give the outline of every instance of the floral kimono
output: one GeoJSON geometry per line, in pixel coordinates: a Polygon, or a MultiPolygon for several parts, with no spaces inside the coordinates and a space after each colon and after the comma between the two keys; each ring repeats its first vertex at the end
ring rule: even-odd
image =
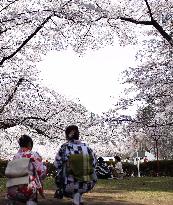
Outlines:
{"type": "Polygon", "coordinates": [[[31,164],[29,167],[29,184],[27,185],[19,185],[14,187],[10,187],[7,192],[7,197],[12,199],[14,198],[15,200],[15,195],[20,193],[25,196],[29,198],[29,200],[33,200],[36,201],[37,199],[37,190],[43,198],[44,196],[43,191],[42,180],[45,178],[46,174],[46,169],[44,165],[43,164],[41,156],[36,152],[31,151],[29,148],[20,148],[16,155],[14,156],[13,160],[23,158],[30,158],[31,160],[31,164]]]}
{"type": "Polygon", "coordinates": [[[63,183],[63,195],[71,197],[74,193],[78,193],[82,194],[91,190],[94,186],[97,180],[97,177],[95,171],[96,161],[96,157],[91,148],[90,148],[84,143],[83,143],[79,140],[72,140],[62,145],[60,149],[55,158],[54,164],[57,170],[58,175],[57,178],[57,187],[62,185],[63,183]],[[74,172],[69,171],[68,167],[70,156],[75,156],[79,157],[76,164],[73,164],[73,166],[74,172]],[[86,165],[88,170],[93,170],[91,174],[87,174],[81,180],[81,177],[77,177],[77,176],[73,174],[81,171],[78,170],[85,170],[86,165]],[[80,160],[80,159],[82,155],[82,160],[80,160]],[[89,165],[89,161],[90,159],[90,163],[89,165]]]}

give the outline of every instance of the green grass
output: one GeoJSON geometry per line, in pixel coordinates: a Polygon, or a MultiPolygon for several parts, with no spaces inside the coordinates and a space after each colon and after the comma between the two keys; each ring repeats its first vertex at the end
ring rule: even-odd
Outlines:
{"type": "Polygon", "coordinates": [[[0,192],[4,192],[6,189],[6,179],[4,178],[0,178],[0,192]]]}
{"type": "MultiPolygon", "coordinates": [[[[132,178],[120,180],[99,180],[97,184],[93,190],[85,195],[85,199],[94,203],[92,204],[101,204],[99,205],[106,204],[114,204],[114,202],[122,202],[118,204],[141,205],[173,205],[173,177],[142,177],[140,178],[132,178]]],[[[53,178],[49,177],[44,181],[44,189],[51,190],[56,188],[53,178]]],[[[5,189],[6,179],[4,178],[0,178],[0,191],[1,193],[5,192],[6,188],[5,189]]],[[[50,197],[52,198],[52,194],[50,197]]]]}
{"type": "MultiPolygon", "coordinates": [[[[49,178],[48,176],[44,182],[44,189],[55,189],[56,187],[54,183],[54,179],[50,177],[49,178]]],[[[6,178],[0,178],[0,192],[2,192],[6,191],[6,178]]]]}
{"type": "Polygon", "coordinates": [[[116,200],[125,201],[129,204],[137,203],[147,205],[155,204],[156,205],[172,205],[173,203],[173,177],[142,177],[140,178],[132,178],[120,180],[99,180],[96,187],[93,189],[95,195],[95,193],[100,197],[103,195],[108,197],[112,197],[112,199],[116,200]]]}
{"type": "MultiPolygon", "coordinates": [[[[169,192],[173,192],[173,177],[142,177],[140,178],[132,178],[120,180],[99,180],[97,184],[95,189],[99,190],[100,192],[105,191],[110,189],[113,191],[119,190],[132,191],[150,191],[155,192],[153,191],[169,192]]],[[[54,179],[48,176],[44,183],[44,189],[55,189],[54,179]]],[[[5,190],[6,179],[4,178],[0,178],[0,190],[1,192],[5,190]]]]}
{"type": "Polygon", "coordinates": [[[51,177],[47,177],[45,181],[44,182],[44,189],[48,189],[48,190],[52,189],[56,189],[56,187],[55,182],[54,184],[55,179],[51,177]]]}
{"type": "Polygon", "coordinates": [[[113,189],[113,190],[117,190],[136,191],[160,191],[169,192],[173,192],[173,177],[143,177],[139,178],[132,178],[120,180],[99,180],[97,186],[98,190],[99,188],[105,190],[106,187],[109,187],[113,189]]]}

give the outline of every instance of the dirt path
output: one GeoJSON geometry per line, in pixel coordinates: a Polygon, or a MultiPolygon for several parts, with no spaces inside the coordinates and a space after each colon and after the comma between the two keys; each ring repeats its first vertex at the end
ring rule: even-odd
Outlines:
{"type": "MultiPolygon", "coordinates": [[[[116,192],[115,195],[109,194],[100,193],[92,192],[93,193],[89,193],[85,194],[84,199],[84,204],[89,205],[142,205],[144,204],[137,203],[133,203],[126,201],[118,199],[116,199],[116,192]]],[[[71,205],[71,199],[69,199],[65,198],[61,200],[55,199],[53,197],[54,191],[52,190],[48,190],[44,193],[46,193],[46,199],[39,199],[39,201],[38,205],[71,205]]],[[[6,205],[5,193],[0,196],[0,205],[6,205]]],[[[25,204],[19,203],[16,205],[23,205],[25,204]]]]}

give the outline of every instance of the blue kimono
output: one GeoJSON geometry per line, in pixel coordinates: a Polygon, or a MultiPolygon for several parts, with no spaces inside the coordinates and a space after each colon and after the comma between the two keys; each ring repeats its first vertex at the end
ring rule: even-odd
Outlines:
{"type": "Polygon", "coordinates": [[[91,190],[94,186],[96,184],[97,178],[95,171],[96,163],[96,157],[91,148],[87,145],[79,140],[71,140],[61,146],[55,158],[54,164],[57,170],[57,186],[61,187],[63,191],[63,195],[65,196],[72,197],[74,193],[78,193],[82,194],[87,192],[91,190]]]}

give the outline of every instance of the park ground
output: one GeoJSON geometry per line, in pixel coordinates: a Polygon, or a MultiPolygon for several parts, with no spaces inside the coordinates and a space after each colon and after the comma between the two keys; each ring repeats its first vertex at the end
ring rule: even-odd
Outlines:
{"type": "MultiPolygon", "coordinates": [[[[86,205],[173,205],[173,177],[142,177],[140,178],[132,178],[120,180],[99,180],[97,184],[94,189],[90,192],[84,195],[84,201],[86,205]]],[[[39,199],[39,205],[71,205],[71,200],[66,198],[59,200],[53,198],[55,187],[52,178],[47,178],[45,185],[45,189],[46,199],[39,199]]],[[[0,192],[1,190],[0,199],[0,205],[6,205],[5,194],[5,182],[0,184],[0,192]]]]}

